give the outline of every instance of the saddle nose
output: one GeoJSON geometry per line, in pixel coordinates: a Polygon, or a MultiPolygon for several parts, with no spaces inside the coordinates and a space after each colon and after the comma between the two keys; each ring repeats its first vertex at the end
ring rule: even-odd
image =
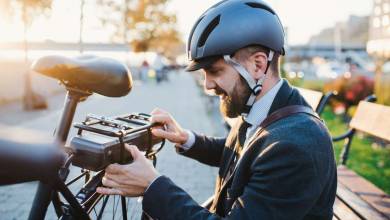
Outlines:
{"type": "Polygon", "coordinates": [[[70,58],[62,56],[55,56],[45,56],[35,61],[32,66],[32,70],[44,75],[60,80],[66,87],[75,88],[86,92],[97,93],[104,96],[113,97],[119,97],[127,95],[131,91],[132,85],[132,79],[131,74],[127,67],[115,59],[92,56],[83,56],[74,58],[70,58]]]}

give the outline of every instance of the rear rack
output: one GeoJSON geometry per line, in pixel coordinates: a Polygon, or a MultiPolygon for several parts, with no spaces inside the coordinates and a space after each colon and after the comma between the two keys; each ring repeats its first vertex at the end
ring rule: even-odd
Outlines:
{"type": "Polygon", "coordinates": [[[155,155],[162,147],[164,143],[163,139],[156,137],[152,135],[151,128],[159,125],[150,123],[151,115],[140,113],[132,113],[132,114],[110,117],[100,116],[89,114],[83,122],[74,124],[74,128],[78,129],[77,136],[73,137],[70,143],[70,151],[73,152],[74,157],[72,160],[73,165],[90,170],[97,171],[103,169],[108,165],[112,163],[127,163],[133,160],[125,148],[125,144],[129,144],[136,145],[141,151],[145,151],[145,156],[155,161],[155,155]],[[159,143],[163,144],[158,148],[153,148],[153,146],[159,143]]]}
{"type": "Polygon", "coordinates": [[[81,123],[75,123],[73,127],[78,128],[77,135],[81,135],[83,130],[91,132],[105,135],[113,137],[122,137],[126,135],[140,131],[149,129],[155,125],[145,122],[150,120],[150,115],[143,113],[139,113],[137,114],[133,113],[133,114],[115,117],[113,118],[111,117],[99,116],[92,114],[87,115],[85,121],[81,123]],[[90,127],[98,124],[114,128],[121,129],[118,131],[114,132],[99,128],[90,127]],[[139,127],[131,127],[123,123],[124,122],[139,125],[139,127]]]}

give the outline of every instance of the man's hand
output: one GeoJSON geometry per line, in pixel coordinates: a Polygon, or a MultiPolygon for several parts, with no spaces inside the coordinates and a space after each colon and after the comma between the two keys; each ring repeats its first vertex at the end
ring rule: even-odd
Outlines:
{"type": "Polygon", "coordinates": [[[169,113],[163,110],[159,109],[156,109],[151,112],[152,117],[151,120],[152,123],[158,123],[162,124],[165,128],[165,130],[161,127],[156,127],[152,128],[152,134],[158,137],[166,139],[173,143],[180,144],[180,145],[185,143],[188,139],[188,134],[181,127],[173,118],[169,113]]]}
{"type": "Polygon", "coordinates": [[[140,152],[136,146],[132,145],[125,145],[126,149],[130,152],[133,158],[133,163],[125,165],[112,164],[107,167],[105,171],[105,175],[102,180],[102,182],[105,187],[98,187],[97,192],[102,194],[109,195],[119,195],[131,197],[135,197],[143,195],[148,186],[160,175],[153,166],[151,162],[140,152]]]}

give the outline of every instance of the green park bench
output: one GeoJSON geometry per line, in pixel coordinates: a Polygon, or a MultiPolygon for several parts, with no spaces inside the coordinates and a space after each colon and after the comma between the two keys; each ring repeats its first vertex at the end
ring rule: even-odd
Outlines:
{"type": "MultiPolygon", "coordinates": [[[[334,219],[365,219],[369,220],[380,219],[390,219],[390,196],[374,185],[365,179],[346,167],[346,164],[351,146],[352,140],[356,132],[361,132],[386,141],[390,141],[390,107],[372,103],[375,99],[375,96],[368,96],[365,100],[360,102],[352,119],[349,125],[350,129],[344,134],[331,138],[335,142],[345,140],[340,159],[340,166],[338,166],[338,185],[334,209],[334,219]]],[[[308,89],[298,88],[299,92],[320,116],[330,98],[336,93],[328,93],[324,95],[320,92],[308,89]]]]}
{"type": "Polygon", "coordinates": [[[341,157],[341,164],[338,168],[338,182],[337,195],[334,207],[334,219],[385,219],[390,220],[390,196],[368,181],[346,167],[345,165],[347,161],[352,140],[353,137],[356,132],[361,132],[385,141],[390,141],[390,107],[373,103],[366,101],[361,101],[358,106],[354,115],[349,125],[350,130],[344,135],[334,138],[334,141],[346,140],[341,157]]]}
{"type": "Polygon", "coordinates": [[[329,92],[325,94],[324,94],[321,92],[313,90],[302,88],[300,88],[296,87],[300,93],[305,99],[310,106],[315,110],[318,115],[321,115],[324,109],[332,97],[336,95],[338,93],[334,92],[329,92]]]}

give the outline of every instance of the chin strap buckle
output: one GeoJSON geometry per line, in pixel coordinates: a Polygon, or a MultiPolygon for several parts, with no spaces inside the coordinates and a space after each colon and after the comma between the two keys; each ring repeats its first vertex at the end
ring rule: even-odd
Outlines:
{"type": "Polygon", "coordinates": [[[257,96],[258,95],[259,95],[262,90],[262,83],[260,83],[256,84],[256,86],[252,89],[252,93],[257,96]]]}

